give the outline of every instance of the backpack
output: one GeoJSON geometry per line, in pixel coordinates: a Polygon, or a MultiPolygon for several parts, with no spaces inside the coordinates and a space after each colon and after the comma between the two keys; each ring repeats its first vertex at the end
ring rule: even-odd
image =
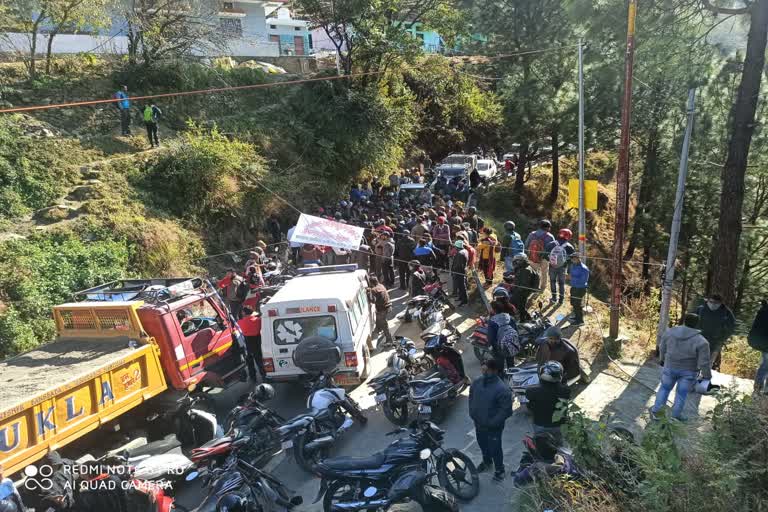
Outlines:
{"type": "Polygon", "coordinates": [[[545,249],[544,241],[540,238],[534,238],[531,242],[529,248],[529,258],[531,262],[536,263],[540,262],[545,249]]]}
{"type": "Polygon", "coordinates": [[[567,253],[565,249],[564,245],[557,244],[550,252],[549,257],[549,262],[550,268],[557,269],[562,268],[565,264],[567,260],[567,253]]]}
{"type": "Polygon", "coordinates": [[[521,237],[517,233],[513,232],[510,236],[510,243],[509,247],[511,254],[513,257],[519,254],[523,254],[525,251],[525,245],[521,237]]]}
{"type": "Polygon", "coordinates": [[[513,328],[510,324],[499,326],[498,335],[498,345],[505,357],[515,357],[520,351],[520,339],[517,330],[513,328]]]}
{"type": "Polygon", "coordinates": [[[145,122],[152,122],[153,120],[153,112],[151,108],[152,107],[146,107],[143,113],[143,117],[145,122]]]}

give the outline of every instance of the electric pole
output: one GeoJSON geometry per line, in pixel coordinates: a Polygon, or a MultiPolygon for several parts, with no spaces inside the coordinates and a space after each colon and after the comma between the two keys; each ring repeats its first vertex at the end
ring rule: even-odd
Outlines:
{"type": "Polygon", "coordinates": [[[579,215],[578,242],[579,254],[582,262],[586,262],[586,231],[585,208],[585,186],[584,182],[585,178],[584,160],[585,156],[584,151],[584,88],[583,65],[583,41],[579,38],[578,53],[578,70],[579,92],[578,139],[579,163],[579,195],[578,199],[579,215]]]}
{"type": "Polygon", "coordinates": [[[656,346],[658,347],[661,337],[668,327],[669,321],[669,313],[675,270],[675,265],[680,228],[682,222],[683,206],[688,168],[688,155],[694,119],[695,89],[691,89],[688,94],[687,111],[687,121],[681,156],[675,202],[670,238],[665,277],[663,283],[661,304],[656,346]]]}
{"type": "Polygon", "coordinates": [[[609,337],[616,339],[619,334],[619,320],[621,308],[623,272],[623,249],[627,219],[628,201],[631,110],[633,72],[635,24],[637,4],[635,0],[629,0],[627,36],[625,62],[625,80],[621,114],[621,130],[617,176],[617,190],[613,255],[613,269],[609,337]]]}

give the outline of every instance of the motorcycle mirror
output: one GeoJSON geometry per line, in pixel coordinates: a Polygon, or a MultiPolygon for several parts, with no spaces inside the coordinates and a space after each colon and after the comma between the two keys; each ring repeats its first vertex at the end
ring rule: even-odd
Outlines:
{"type": "Polygon", "coordinates": [[[199,476],[199,472],[195,471],[191,471],[185,478],[185,481],[190,482],[194,480],[199,476]]]}
{"type": "Polygon", "coordinates": [[[424,448],[426,449],[421,450],[419,455],[421,460],[426,460],[430,458],[432,451],[428,448],[424,448]]]}

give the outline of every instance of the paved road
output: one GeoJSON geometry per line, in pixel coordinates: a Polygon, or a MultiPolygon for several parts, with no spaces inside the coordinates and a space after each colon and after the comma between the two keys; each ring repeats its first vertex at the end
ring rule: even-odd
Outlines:
{"type": "MultiPolygon", "coordinates": [[[[521,453],[521,438],[530,428],[529,416],[516,409],[515,415],[508,420],[504,435],[505,462],[508,470],[506,480],[501,483],[492,482],[490,473],[481,475],[481,487],[479,496],[461,507],[466,512],[486,512],[491,508],[503,507],[508,511],[516,493],[508,471],[517,466],[521,453]]],[[[395,428],[376,407],[368,385],[363,385],[352,391],[353,398],[359,402],[369,419],[366,426],[355,425],[334,449],[335,455],[364,456],[385,448],[393,439],[384,435],[395,428]]],[[[304,498],[305,503],[298,510],[314,511],[322,509],[321,504],[312,504],[319,486],[319,480],[301,470],[295,462],[291,453],[281,453],[267,464],[267,469],[304,498]]],[[[458,447],[479,463],[481,458],[479,449],[475,441],[473,426],[467,412],[467,391],[457,401],[441,426],[446,432],[444,447],[458,447]]],[[[280,384],[276,386],[277,398],[269,405],[287,418],[305,411],[306,392],[300,386],[293,384],[280,384]]],[[[471,307],[460,310],[450,318],[464,335],[474,324],[475,314],[471,307]]],[[[202,499],[202,490],[191,486],[179,492],[177,499],[180,504],[192,510],[202,499]]],[[[463,343],[465,369],[472,379],[480,374],[479,362],[474,356],[468,343],[463,343]]],[[[418,340],[420,331],[417,324],[401,324],[399,320],[390,320],[390,326],[398,328],[397,333],[418,340]]],[[[221,399],[222,414],[245,389],[243,385],[228,391],[221,399]]],[[[385,370],[388,353],[376,353],[372,358],[374,376],[385,370]]],[[[395,314],[401,312],[406,298],[400,290],[391,290],[395,314]]]]}

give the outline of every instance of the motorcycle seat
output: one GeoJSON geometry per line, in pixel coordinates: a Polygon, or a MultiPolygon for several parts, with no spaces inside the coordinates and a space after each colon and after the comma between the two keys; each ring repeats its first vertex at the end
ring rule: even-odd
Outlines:
{"type": "Polygon", "coordinates": [[[198,448],[210,448],[218,446],[232,443],[234,439],[232,436],[223,436],[225,437],[215,438],[203,444],[198,448]]]}
{"type": "Polygon", "coordinates": [[[440,382],[442,379],[438,377],[433,377],[435,378],[431,378],[422,380],[418,379],[416,380],[412,380],[408,383],[410,386],[414,386],[425,385],[434,384],[440,382]]]}
{"type": "Polygon", "coordinates": [[[385,463],[386,457],[385,453],[377,453],[367,457],[337,457],[323,460],[317,465],[321,468],[324,467],[333,470],[351,470],[374,469],[378,468],[385,463]]]}

